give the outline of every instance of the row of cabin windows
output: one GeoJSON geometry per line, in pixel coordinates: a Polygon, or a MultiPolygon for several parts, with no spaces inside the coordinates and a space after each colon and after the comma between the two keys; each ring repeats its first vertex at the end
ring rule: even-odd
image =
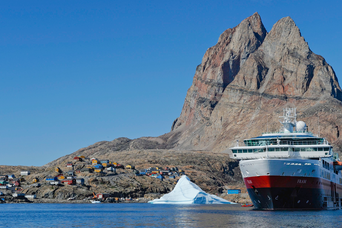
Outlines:
{"type": "MultiPolygon", "coordinates": [[[[322,145],[324,142],[323,138],[318,140],[308,140],[298,141],[284,140],[280,140],[279,143],[281,145],[322,145]]],[[[278,143],[276,139],[272,139],[270,140],[244,140],[245,145],[248,146],[254,146],[271,145],[277,145],[278,143]]]]}
{"type": "MultiPolygon", "coordinates": [[[[278,148],[268,148],[268,152],[281,151],[293,151],[298,152],[303,151],[307,152],[308,151],[329,151],[329,147],[327,147],[321,148],[323,147],[317,148],[295,148],[282,147],[278,148]]],[[[251,153],[262,152],[266,152],[266,148],[260,149],[235,149],[231,151],[234,153],[251,153]]]]}

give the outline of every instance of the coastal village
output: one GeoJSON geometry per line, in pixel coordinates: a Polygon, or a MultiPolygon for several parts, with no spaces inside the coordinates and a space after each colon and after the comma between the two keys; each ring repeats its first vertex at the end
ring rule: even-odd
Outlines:
{"type": "MultiPolygon", "coordinates": [[[[145,169],[137,170],[134,165],[130,164],[124,165],[113,161],[105,160],[100,160],[96,158],[87,158],[81,155],[79,156],[75,156],[72,161],[68,161],[64,167],[55,167],[53,175],[43,176],[38,176],[28,170],[20,171],[19,177],[14,174],[4,174],[0,175],[0,203],[11,202],[33,202],[38,198],[34,191],[37,189],[48,186],[55,189],[65,186],[74,186],[80,188],[91,189],[91,185],[89,185],[92,177],[111,177],[120,174],[128,173],[133,174],[136,176],[144,176],[157,179],[161,181],[165,180],[169,182],[173,185],[176,184],[180,176],[184,174],[184,171],[179,169],[176,167],[150,167],[145,169]]],[[[93,203],[98,202],[112,202],[133,201],[131,197],[115,195],[108,192],[92,192],[87,195],[85,193],[83,200],[89,201],[93,203]]],[[[75,194],[69,194],[71,195],[66,199],[70,201],[79,199],[75,194]]]]}
{"type": "MultiPolygon", "coordinates": [[[[242,185],[234,186],[235,180],[231,178],[233,186],[224,186],[220,188],[213,188],[213,186],[221,183],[219,179],[221,175],[223,180],[227,180],[232,171],[228,171],[229,164],[221,158],[213,158],[212,176],[209,177],[200,170],[208,168],[200,162],[208,159],[207,153],[198,153],[190,152],[183,156],[185,160],[183,162],[171,160],[170,158],[179,159],[179,154],[167,154],[168,151],[154,151],[168,158],[168,164],[180,164],[176,166],[166,164],[162,161],[153,161],[155,164],[146,164],[139,160],[135,160],[129,157],[137,152],[122,151],[124,152],[116,152],[116,155],[123,154],[115,159],[111,156],[98,158],[90,156],[78,155],[73,154],[69,155],[61,161],[52,165],[44,167],[24,167],[20,170],[7,170],[0,166],[0,199],[1,203],[28,203],[32,202],[39,203],[114,203],[147,202],[154,199],[159,198],[164,194],[171,192],[182,175],[186,174],[205,191],[222,196],[229,196],[230,200],[243,203],[250,202],[245,190],[243,189],[237,193],[231,190],[241,188],[242,185]],[[194,164],[193,161],[199,162],[199,165],[186,165],[186,163],[190,163],[194,164]],[[134,162],[128,162],[123,158],[130,158],[129,160],[134,162]],[[227,169],[223,165],[227,163],[227,169]],[[191,158],[195,160],[188,160],[191,158]]],[[[154,156],[143,154],[144,158],[153,157],[154,156]]]]}

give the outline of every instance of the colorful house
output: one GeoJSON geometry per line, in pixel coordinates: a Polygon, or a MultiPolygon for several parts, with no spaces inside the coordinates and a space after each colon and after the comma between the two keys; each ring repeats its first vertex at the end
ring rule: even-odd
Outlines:
{"type": "Polygon", "coordinates": [[[22,171],[21,170],[20,175],[24,176],[25,175],[30,175],[30,171],[22,171]]]}
{"type": "Polygon", "coordinates": [[[75,185],[76,184],[76,180],[74,179],[65,179],[61,181],[62,183],[70,185],[75,185]]]}

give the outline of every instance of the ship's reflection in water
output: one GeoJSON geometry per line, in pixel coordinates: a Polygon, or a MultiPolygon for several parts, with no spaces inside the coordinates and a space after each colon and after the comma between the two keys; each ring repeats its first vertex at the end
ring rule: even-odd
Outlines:
{"type": "Polygon", "coordinates": [[[342,211],[259,211],[248,208],[243,208],[239,205],[194,205],[192,206],[182,206],[177,209],[180,212],[174,216],[176,226],[179,227],[341,227],[340,225],[342,221],[342,211]]]}

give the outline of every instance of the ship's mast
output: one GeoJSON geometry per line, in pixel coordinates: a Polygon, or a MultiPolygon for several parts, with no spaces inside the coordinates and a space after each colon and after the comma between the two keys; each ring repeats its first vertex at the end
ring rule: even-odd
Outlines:
{"type": "Polygon", "coordinates": [[[283,111],[283,116],[279,116],[279,122],[283,125],[282,127],[282,131],[283,129],[284,133],[292,133],[293,131],[293,129],[296,125],[296,108],[284,108],[283,111]]]}

